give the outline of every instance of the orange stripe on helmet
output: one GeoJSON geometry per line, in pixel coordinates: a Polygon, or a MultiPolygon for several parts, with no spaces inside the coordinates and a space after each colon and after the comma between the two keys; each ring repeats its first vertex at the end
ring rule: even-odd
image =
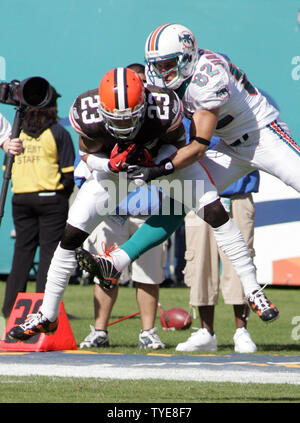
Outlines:
{"type": "Polygon", "coordinates": [[[154,31],[150,41],[150,46],[149,50],[151,51],[155,50],[155,44],[156,38],[161,29],[162,29],[168,25],[169,24],[164,24],[160,26],[155,30],[154,31]]]}

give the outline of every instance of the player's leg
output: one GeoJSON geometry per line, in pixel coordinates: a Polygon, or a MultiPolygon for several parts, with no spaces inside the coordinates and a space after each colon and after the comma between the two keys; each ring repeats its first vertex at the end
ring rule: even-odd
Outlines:
{"type": "Polygon", "coordinates": [[[299,175],[300,163],[300,148],[293,139],[287,125],[281,121],[274,121],[259,132],[259,145],[252,160],[255,166],[259,169],[267,172],[283,181],[286,185],[290,186],[300,193],[300,179],[299,175]]]}
{"type": "Polygon", "coordinates": [[[54,321],[57,317],[60,303],[71,276],[75,271],[77,264],[75,253],[75,249],[82,245],[85,240],[88,236],[101,221],[105,217],[98,213],[107,198],[107,193],[103,187],[95,179],[91,178],[83,184],[70,208],[66,227],[61,241],[55,251],[48,272],[44,298],[40,310],[43,315],[50,321],[54,321]]]}
{"type": "Polygon", "coordinates": [[[36,292],[44,292],[47,278],[47,275],[54,252],[58,244],[62,237],[65,227],[68,214],[68,198],[59,192],[54,196],[42,196],[39,200],[37,207],[39,222],[39,243],[40,247],[39,262],[36,280],[36,292]]]}
{"type": "Polygon", "coordinates": [[[135,260],[150,249],[156,247],[166,240],[179,228],[183,221],[185,216],[185,213],[181,203],[179,204],[169,197],[164,200],[168,202],[170,209],[170,214],[163,214],[161,211],[159,215],[153,215],[149,217],[129,239],[120,246],[121,248],[128,256],[131,262],[135,260]],[[178,207],[181,211],[180,214],[177,213],[178,207]]]}
{"type": "Polygon", "coordinates": [[[102,185],[92,178],[91,178],[83,184],[76,197],[69,211],[68,220],[62,239],[55,251],[48,271],[43,302],[39,312],[26,320],[25,323],[15,327],[7,335],[13,339],[26,340],[37,333],[44,332],[48,333],[56,330],[58,325],[58,312],[61,300],[70,278],[76,268],[77,264],[75,253],[75,249],[80,246],[103,217],[98,214],[107,199],[107,192],[102,185]]]}
{"type": "MultiPolygon", "coordinates": [[[[94,292],[94,325],[90,325],[90,332],[80,344],[80,348],[103,347],[109,346],[109,338],[107,329],[112,310],[118,295],[118,286],[111,290],[104,289],[99,283],[98,279],[94,278],[95,285],[94,292]]],[[[98,225],[86,240],[83,245],[86,250],[93,254],[103,254],[105,249],[105,245],[110,246],[116,242],[121,243],[128,238],[128,223],[125,215],[124,219],[114,219],[114,216],[107,216],[105,220],[98,225]]],[[[127,269],[124,269],[121,276],[122,277],[124,273],[128,274],[127,269]]]]}
{"type": "Polygon", "coordinates": [[[201,162],[212,175],[218,191],[221,192],[232,183],[244,175],[256,169],[264,171],[278,178],[288,185],[292,187],[298,192],[300,192],[299,165],[300,161],[300,147],[293,139],[290,131],[286,123],[279,120],[268,125],[264,128],[260,130],[254,131],[248,134],[248,139],[237,146],[231,147],[221,141],[212,149],[207,151],[204,158],[201,162]]]}
{"type": "MultiPolygon", "coordinates": [[[[244,156],[244,151],[240,155],[239,152],[244,147],[237,147],[233,148],[221,141],[212,148],[206,151],[205,155],[201,161],[201,165],[205,168],[208,173],[213,176],[213,180],[218,192],[220,193],[226,189],[230,185],[245,175],[253,171],[254,169],[248,158],[244,156]]],[[[253,150],[249,147],[249,156],[253,150]]]]}

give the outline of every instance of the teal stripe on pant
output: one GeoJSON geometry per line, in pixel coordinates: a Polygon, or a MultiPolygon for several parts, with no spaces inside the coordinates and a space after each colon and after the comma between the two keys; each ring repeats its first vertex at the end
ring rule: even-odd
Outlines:
{"type": "Polygon", "coordinates": [[[180,215],[174,213],[174,202],[172,201],[173,206],[170,207],[170,213],[167,215],[154,215],[148,218],[146,222],[131,236],[129,240],[124,243],[120,246],[128,255],[132,261],[136,260],[140,256],[147,251],[168,239],[180,226],[185,216],[184,210],[180,215]]]}

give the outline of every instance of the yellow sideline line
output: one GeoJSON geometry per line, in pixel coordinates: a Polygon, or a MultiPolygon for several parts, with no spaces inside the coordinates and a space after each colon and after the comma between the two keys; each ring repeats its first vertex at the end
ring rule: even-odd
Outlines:
{"type": "Polygon", "coordinates": [[[28,352],[17,352],[9,351],[7,352],[0,352],[0,355],[25,355],[30,353],[28,352]]]}

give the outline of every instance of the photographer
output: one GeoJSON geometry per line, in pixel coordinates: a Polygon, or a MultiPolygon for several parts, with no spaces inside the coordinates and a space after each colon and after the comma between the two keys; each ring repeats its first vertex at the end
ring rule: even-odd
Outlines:
{"type": "Polygon", "coordinates": [[[13,261],[11,271],[6,283],[6,290],[2,310],[5,319],[9,316],[18,292],[25,292],[28,278],[38,246],[40,247],[39,264],[36,279],[36,292],[44,292],[47,272],[55,249],[62,235],[65,225],[68,212],[68,201],[74,187],[73,174],[75,154],[71,136],[58,122],[57,107],[57,98],[61,96],[51,87],[53,91],[51,101],[47,103],[45,107],[27,107],[25,111],[20,134],[20,140],[8,140],[3,143],[4,152],[10,152],[15,155],[11,176],[13,197],[12,202],[12,209],[14,225],[16,232],[13,261]]]}

